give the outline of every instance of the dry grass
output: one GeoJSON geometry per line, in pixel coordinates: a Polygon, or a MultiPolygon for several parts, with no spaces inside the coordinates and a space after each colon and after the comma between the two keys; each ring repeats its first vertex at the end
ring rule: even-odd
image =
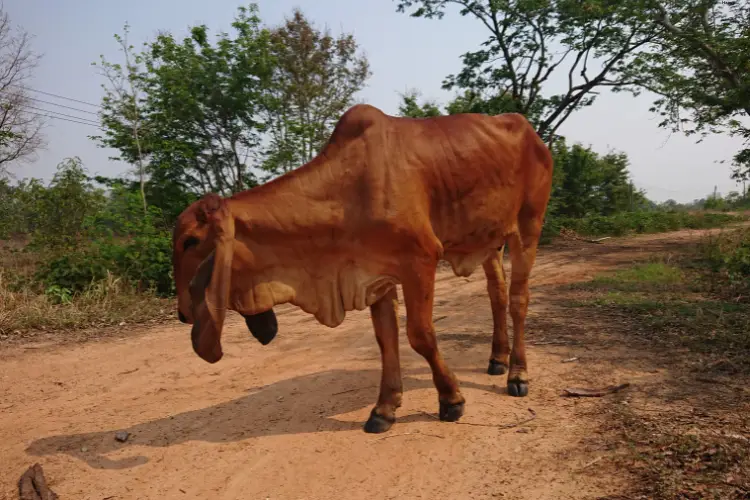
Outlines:
{"type": "MultiPolygon", "coordinates": [[[[744,301],[721,266],[706,269],[706,248],[722,265],[737,245],[718,246],[716,238],[707,238],[696,247],[679,249],[676,254],[657,256],[598,276],[590,281],[559,288],[558,299],[569,315],[600,320],[618,344],[627,346],[642,361],[648,358],[670,375],[657,386],[646,386],[629,397],[612,398],[611,403],[595,410],[605,416],[598,440],[604,435],[615,467],[630,474],[632,478],[628,495],[607,498],[660,499],[750,499],[750,398],[747,360],[750,353],[750,304],[744,301]]],[[[739,233],[726,235],[734,241],[739,233]]]]}
{"type": "Polygon", "coordinates": [[[750,368],[745,361],[750,354],[750,303],[736,300],[736,293],[728,294],[730,287],[728,280],[723,274],[706,270],[700,253],[694,249],[670,258],[653,256],[651,262],[641,262],[625,268],[603,274],[588,282],[571,285],[569,289],[576,290],[575,299],[564,300],[569,307],[581,308],[589,314],[608,319],[611,324],[628,323],[629,335],[654,347],[665,348],[685,347],[694,353],[703,355],[703,360],[724,361],[715,365],[734,374],[743,373],[750,374],[750,368]]]}
{"type": "Polygon", "coordinates": [[[174,318],[174,305],[168,299],[162,299],[146,293],[137,293],[122,285],[119,279],[112,276],[93,285],[83,293],[72,297],[56,294],[54,290],[43,293],[32,286],[19,285],[18,275],[0,271],[0,340],[27,336],[37,331],[66,331],[105,327],[123,324],[150,323],[174,318]]]}
{"type": "MultiPolygon", "coordinates": [[[[635,479],[631,484],[628,498],[641,499],[742,499],[750,497],[750,440],[746,435],[748,419],[723,409],[704,409],[694,408],[690,411],[679,411],[674,406],[658,414],[641,412],[624,404],[613,404],[604,408],[612,448],[621,451],[613,455],[615,466],[631,473],[635,479]]],[[[744,404],[735,395],[732,402],[739,410],[744,404]]]]}

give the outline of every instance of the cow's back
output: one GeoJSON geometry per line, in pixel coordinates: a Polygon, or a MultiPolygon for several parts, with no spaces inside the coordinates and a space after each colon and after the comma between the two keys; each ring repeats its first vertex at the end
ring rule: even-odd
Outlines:
{"type": "Polygon", "coordinates": [[[459,251],[493,244],[514,229],[519,211],[533,197],[536,185],[551,182],[551,159],[549,152],[527,120],[517,113],[492,116],[476,114],[461,114],[425,119],[389,118],[377,135],[382,148],[374,152],[370,148],[367,175],[376,196],[369,198],[384,210],[378,215],[391,216],[397,215],[403,220],[419,221],[422,215],[429,221],[431,229],[447,250],[452,248],[459,251]]]}

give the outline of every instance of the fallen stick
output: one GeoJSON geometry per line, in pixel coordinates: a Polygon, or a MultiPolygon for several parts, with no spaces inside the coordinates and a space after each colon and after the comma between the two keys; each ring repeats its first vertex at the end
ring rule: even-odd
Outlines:
{"type": "Polygon", "coordinates": [[[446,438],[440,435],[418,432],[403,432],[405,433],[394,434],[390,434],[373,440],[373,442],[379,441],[390,438],[408,435],[421,435],[439,438],[442,439],[446,438]]]}
{"type": "Polygon", "coordinates": [[[604,237],[595,239],[585,238],[580,236],[574,231],[566,228],[562,228],[559,234],[562,238],[569,239],[590,243],[600,244],[601,242],[611,238],[612,237],[604,237]]]}
{"type": "Polygon", "coordinates": [[[48,488],[41,465],[36,463],[25,471],[19,480],[19,496],[20,500],[58,500],[58,495],[48,488]]]}
{"type": "Polygon", "coordinates": [[[578,471],[582,471],[595,464],[602,460],[605,456],[600,456],[596,458],[583,465],[583,466],[578,469],[578,471]]]}
{"type": "Polygon", "coordinates": [[[599,397],[618,392],[630,386],[629,382],[622,384],[598,389],[576,388],[568,388],[564,389],[564,396],[581,397],[599,397]]]}

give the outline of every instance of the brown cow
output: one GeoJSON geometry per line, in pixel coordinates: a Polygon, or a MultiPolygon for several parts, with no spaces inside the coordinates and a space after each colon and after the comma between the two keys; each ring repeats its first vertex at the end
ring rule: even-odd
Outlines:
{"type": "Polygon", "coordinates": [[[396,283],[402,285],[407,316],[407,334],[411,347],[428,361],[439,396],[439,419],[454,422],[462,416],[465,402],[455,377],[439,353],[432,317],[436,268],[441,259],[450,263],[456,276],[468,276],[482,263],[486,275],[494,323],[492,349],[487,373],[495,376],[508,372],[507,390],[511,396],[524,396],[529,392],[523,328],[529,298],[528,283],[551,189],[553,165],[551,153],[522,114],[494,115],[466,114],[420,119],[389,116],[369,105],[355,105],[342,116],[320,155],[301,167],[260,186],[225,199],[211,193],[188,207],[179,217],[174,233],[174,268],[180,320],[193,324],[191,334],[194,351],[210,364],[222,359],[220,338],[227,308],[243,314],[250,332],[264,345],[274,338],[277,328],[273,306],[289,302],[314,315],[319,322],[332,328],[341,324],[347,311],[370,308],[375,333],[382,357],[382,375],[379,398],[364,428],[366,432],[384,432],[390,428],[403,398],[399,356],[396,283]],[[510,309],[514,328],[513,350],[509,344],[506,326],[507,291],[502,261],[503,247],[508,243],[511,259],[510,309]]]}

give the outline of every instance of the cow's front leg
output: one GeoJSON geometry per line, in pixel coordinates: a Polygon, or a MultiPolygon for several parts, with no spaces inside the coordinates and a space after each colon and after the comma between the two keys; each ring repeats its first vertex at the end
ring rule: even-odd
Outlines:
{"type": "Polygon", "coordinates": [[[379,399],[364,427],[365,432],[372,433],[381,433],[387,431],[395,421],[395,409],[401,406],[402,398],[402,381],[400,367],[398,337],[398,320],[397,316],[398,300],[396,288],[394,286],[386,295],[370,306],[371,315],[376,338],[381,352],[382,370],[379,399]]]}
{"type": "Polygon", "coordinates": [[[432,318],[436,267],[437,262],[422,263],[418,261],[409,263],[409,268],[404,270],[402,284],[407,316],[407,334],[411,347],[426,359],[430,366],[432,371],[434,383],[439,395],[439,418],[444,421],[456,421],[463,415],[465,399],[460,392],[457,380],[452,371],[448,368],[439,351],[432,318]]]}

